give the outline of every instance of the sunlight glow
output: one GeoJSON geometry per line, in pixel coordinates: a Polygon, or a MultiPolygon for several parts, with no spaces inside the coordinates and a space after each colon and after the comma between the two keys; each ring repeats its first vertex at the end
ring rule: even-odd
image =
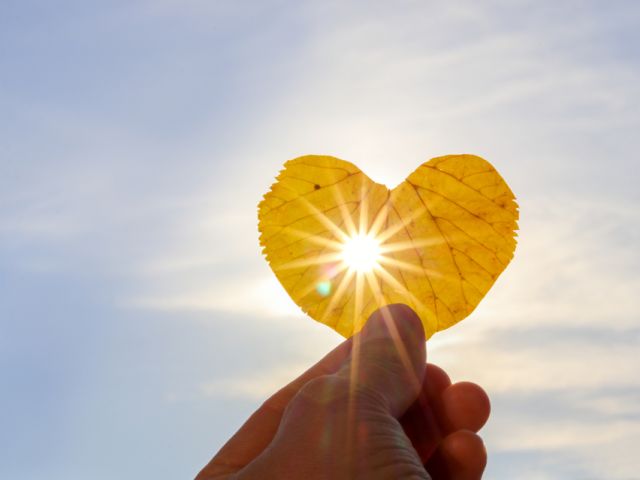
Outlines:
{"type": "Polygon", "coordinates": [[[370,272],[377,266],[380,259],[381,250],[379,242],[372,235],[358,234],[351,238],[343,245],[342,252],[342,259],[349,268],[362,273],[370,272]]]}
{"type": "Polygon", "coordinates": [[[364,308],[370,308],[372,301],[380,305],[385,303],[385,289],[403,295],[408,305],[413,308],[427,309],[423,303],[408,290],[402,279],[403,272],[410,274],[429,275],[434,278],[440,275],[421,264],[414,264],[402,258],[402,252],[418,248],[435,246],[444,241],[440,238],[408,238],[400,232],[417,216],[424,213],[424,209],[417,209],[406,218],[398,218],[397,212],[391,217],[392,209],[388,201],[375,207],[377,213],[371,216],[367,190],[362,187],[358,208],[352,211],[348,205],[353,202],[344,198],[340,189],[332,190],[336,204],[339,208],[340,217],[321,211],[304,197],[300,197],[300,201],[324,228],[319,234],[311,235],[304,229],[291,228],[287,231],[292,237],[310,243],[315,254],[301,255],[277,267],[285,275],[300,275],[304,283],[299,280],[299,297],[303,298],[312,293],[321,299],[323,307],[320,322],[325,323],[328,316],[342,310],[332,328],[344,334],[359,332],[366,320],[362,313],[364,308]]]}

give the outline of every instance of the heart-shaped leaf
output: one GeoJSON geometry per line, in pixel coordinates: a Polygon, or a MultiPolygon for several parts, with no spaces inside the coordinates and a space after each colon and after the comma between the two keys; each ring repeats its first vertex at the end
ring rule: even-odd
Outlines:
{"type": "Polygon", "coordinates": [[[309,155],[288,161],[259,206],[260,242],[270,266],[290,296],[309,316],[331,327],[346,337],[360,330],[371,313],[384,304],[404,303],[412,307],[422,319],[427,337],[456,323],[471,313],[513,257],[518,216],[518,207],[507,184],[489,162],[474,155],[451,155],[432,159],[419,167],[403,182],[392,190],[371,180],[353,164],[333,157],[309,155]]]}

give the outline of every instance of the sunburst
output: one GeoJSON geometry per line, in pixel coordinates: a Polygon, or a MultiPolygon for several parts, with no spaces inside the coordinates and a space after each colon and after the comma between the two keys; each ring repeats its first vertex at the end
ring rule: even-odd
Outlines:
{"type": "Polygon", "coordinates": [[[352,320],[354,333],[361,329],[366,319],[361,318],[365,290],[369,290],[374,300],[382,305],[384,298],[382,285],[387,285],[397,292],[402,292],[408,303],[415,307],[424,306],[392,272],[407,272],[413,274],[425,274],[437,276],[437,272],[428,270],[421,266],[394,258],[398,252],[431,247],[443,241],[437,238],[390,241],[394,236],[410,222],[425,212],[418,209],[407,218],[394,222],[389,222],[390,199],[386,201],[370,222],[368,209],[367,192],[364,186],[360,192],[359,208],[352,213],[346,206],[339,189],[334,190],[335,203],[339,206],[340,221],[336,222],[303,197],[299,199],[326,229],[324,235],[310,235],[302,231],[290,229],[289,233],[322,248],[322,252],[314,257],[290,261],[279,266],[279,270],[295,269],[301,267],[320,266],[318,278],[313,278],[302,290],[303,297],[314,291],[322,297],[331,297],[324,309],[322,322],[347,295],[352,295],[354,299],[353,319],[342,318],[342,322],[352,320]]]}
{"type": "Polygon", "coordinates": [[[363,273],[371,272],[379,263],[381,251],[379,242],[373,235],[364,235],[359,233],[348,239],[342,246],[340,258],[348,268],[363,273]]]}

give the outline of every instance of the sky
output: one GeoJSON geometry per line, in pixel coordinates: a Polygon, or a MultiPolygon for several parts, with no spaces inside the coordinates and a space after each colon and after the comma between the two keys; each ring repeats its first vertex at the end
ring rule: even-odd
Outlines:
{"type": "Polygon", "coordinates": [[[491,161],[516,193],[522,218],[515,258],[470,318],[428,341],[429,360],[445,368],[453,379],[479,382],[492,397],[493,415],[482,433],[490,456],[485,478],[535,480],[640,479],[637,447],[640,443],[640,257],[640,159],[640,3],[631,0],[445,1],[135,0],[58,1],[1,0],[0,13],[0,477],[25,479],[190,479],[265,398],[341,341],[337,333],[303,316],[281,288],[259,252],[256,207],[286,159],[309,153],[333,155],[354,162],[374,180],[393,187],[428,158],[453,153],[474,153],[491,161]]]}

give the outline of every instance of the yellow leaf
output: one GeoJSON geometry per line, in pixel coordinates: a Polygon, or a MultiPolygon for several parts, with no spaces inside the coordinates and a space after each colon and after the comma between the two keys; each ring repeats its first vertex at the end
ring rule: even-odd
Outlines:
{"type": "Polygon", "coordinates": [[[518,207],[507,184],[488,161],[473,155],[452,155],[435,158],[423,164],[403,182],[392,190],[371,180],[353,164],[333,157],[310,155],[288,161],[259,206],[260,243],[274,273],[294,301],[312,318],[329,326],[346,337],[360,330],[371,313],[384,304],[404,303],[412,307],[422,319],[427,337],[456,323],[471,313],[513,257],[518,216],[518,207]]]}

